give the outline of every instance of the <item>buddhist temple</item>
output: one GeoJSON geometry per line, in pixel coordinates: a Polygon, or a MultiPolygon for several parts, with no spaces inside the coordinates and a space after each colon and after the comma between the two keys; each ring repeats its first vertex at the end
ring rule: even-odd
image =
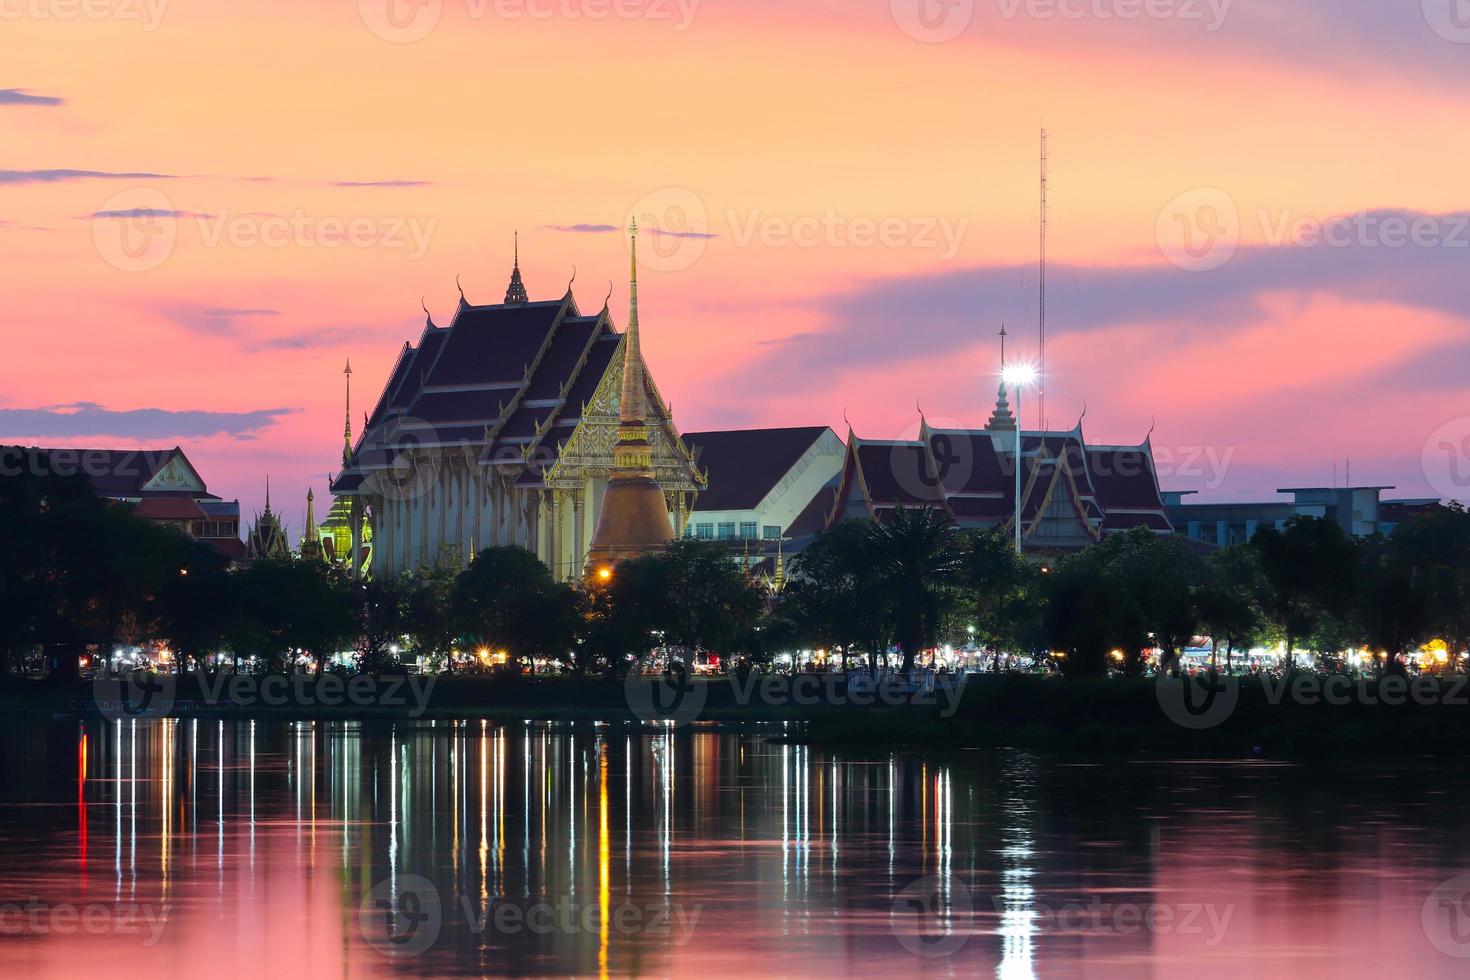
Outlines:
{"type": "Polygon", "coordinates": [[[674,536],[666,498],[653,468],[638,322],[636,222],[630,228],[631,257],[629,324],[625,336],[619,403],[619,425],[613,452],[613,463],[587,559],[587,573],[606,578],[620,561],[665,547],[674,536]]]}
{"type": "MultiPolygon", "coordinates": [[[[826,520],[829,526],[853,517],[887,521],[897,508],[933,507],[945,512],[961,527],[988,527],[1014,534],[1016,503],[1017,428],[1020,423],[1009,406],[1006,385],[1002,381],[987,425],[979,430],[931,428],[922,417],[917,440],[867,440],[849,432],[846,455],[835,500],[826,520]]],[[[1136,445],[1093,445],[1085,441],[1081,419],[1070,431],[1020,431],[1021,538],[1023,550],[1040,554],[1081,550],[1100,541],[1104,535],[1142,526],[1164,535],[1173,531],[1160,490],[1149,438],[1136,445]]]]}
{"type": "MultiPolygon", "coordinates": [[[[354,499],[347,496],[337,496],[323,521],[316,527],[321,557],[326,563],[350,567],[355,578],[369,573],[371,569],[372,532],[365,513],[354,509],[354,499]],[[355,551],[357,564],[351,563],[355,551]]],[[[351,400],[350,380],[353,373],[349,359],[343,371],[345,382],[345,406],[342,462],[345,467],[351,457],[352,449],[351,400]]]]}
{"type": "Polygon", "coordinates": [[[581,579],[615,476],[622,488],[611,497],[625,497],[634,470],[660,493],[667,532],[641,521],[653,511],[648,483],[639,483],[639,522],[630,534],[663,540],[683,532],[696,493],[707,484],[641,356],[632,316],[627,333],[615,331],[606,303],[595,313],[583,313],[569,287],[559,299],[531,301],[518,264],[518,248],[503,302],[478,306],[462,292],[452,321],[441,328],[429,315],[416,343],[405,343],[356,443],[331,485],[335,495],[348,500],[352,547],[360,550],[364,515],[372,534],[371,567],[373,575],[398,575],[445,561],[465,564],[478,550],[495,545],[518,545],[536,552],[562,582],[581,579]],[[640,426],[624,423],[627,413],[641,417],[642,444],[635,438],[640,426]]]}
{"type": "Polygon", "coordinates": [[[284,526],[271,508],[269,482],[267,477],[264,511],[256,515],[254,523],[249,532],[246,543],[246,553],[249,560],[289,558],[291,552],[284,526]]]}

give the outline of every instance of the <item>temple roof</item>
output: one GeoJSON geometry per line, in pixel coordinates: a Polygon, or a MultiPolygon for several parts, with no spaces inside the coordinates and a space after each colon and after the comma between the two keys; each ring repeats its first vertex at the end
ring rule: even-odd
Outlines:
{"type": "Polygon", "coordinates": [[[697,504],[699,511],[749,510],[759,505],[802,457],[829,429],[825,426],[755,429],[685,433],[683,439],[693,454],[695,463],[709,475],[709,489],[701,492],[697,504]]]}
{"type": "Polygon", "coordinates": [[[359,490],[367,471],[388,467],[402,446],[460,446],[473,449],[482,463],[523,463],[523,452],[542,442],[552,445],[568,437],[614,359],[624,335],[614,331],[606,310],[582,316],[570,291],[558,300],[476,306],[462,302],[448,327],[427,323],[417,344],[405,344],[346,467],[332,485],[334,492],[349,493],[359,490]]]}
{"type": "MultiPolygon", "coordinates": [[[[935,506],[965,526],[1009,526],[1014,519],[1016,494],[1015,431],[932,429],[923,423],[918,440],[874,441],[851,436],[840,489],[829,513],[829,524],[842,519],[846,502],[861,499],[872,518],[886,521],[897,507],[935,506]]],[[[1075,515],[1079,532],[1094,539],[1104,533],[1144,525],[1162,533],[1172,531],[1158,486],[1150,443],[1133,446],[1087,446],[1080,427],[1067,432],[1021,432],[1021,508],[1023,529],[1033,528],[1041,515],[1060,498],[1067,504],[1066,512],[1075,515]]]]}
{"type": "Polygon", "coordinates": [[[60,475],[79,474],[87,477],[95,492],[102,497],[123,498],[175,493],[188,496],[207,497],[202,478],[178,446],[169,449],[159,450],[112,450],[61,448],[41,448],[30,450],[45,455],[53,473],[60,475]],[[148,484],[176,457],[199,484],[199,490],[172,487],[148,488],[148,484]]]}

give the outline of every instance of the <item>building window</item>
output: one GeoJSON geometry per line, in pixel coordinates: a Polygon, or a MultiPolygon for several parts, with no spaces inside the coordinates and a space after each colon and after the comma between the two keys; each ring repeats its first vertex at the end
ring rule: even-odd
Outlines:
{"type": "Polygon", "coordinates": [[[756,537],[757,531],[757,522],[741,522],[739,534],[742,539],[752,539],[756,537]]]}
{"type": "Polygon", "coordinates": [[[718,525],[718,539],[722,540],[733,539],[735,536],[735,528],[736,526],[734,522],[720,522],[718,525]]]}
{"type": "Polygon", "coordinates": [[[765,525],[763,528],[763,538],[767,540],[774,540],[781,538],[781,529],[779,526],[765,525]]]}
{"type": "Polygon", "coordinates": [[[713,523],[697,523],[694,527],[695,535],[698,539],[707,540],[714,538],[713,523]]]}

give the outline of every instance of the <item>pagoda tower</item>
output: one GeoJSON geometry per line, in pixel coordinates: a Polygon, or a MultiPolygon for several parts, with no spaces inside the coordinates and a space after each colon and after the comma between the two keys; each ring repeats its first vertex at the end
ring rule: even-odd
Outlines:
{"type": "Polygon", "coordinates": [[[300,542],[300,557],[307,560],[322,561],[323,557],[322,547],[314,515],[314,491],[308,487],[306,515],[306,529],[300,542]]]}
{"type": "Polygon", "coordinates": [[[623,343],[624,351],[619,402],[619,419],[613,465],[587,559],[586,574],[604,579],[610,577],[613,569],[620,561],[664,548],[674,539],[666,497],[653,469],[653,450],[649,437],[646,385],[640,347],[636,273],[637,265],[636,246],[637,228],[635,219],[630,225],[631,263],[629,323],[623,343]]]}

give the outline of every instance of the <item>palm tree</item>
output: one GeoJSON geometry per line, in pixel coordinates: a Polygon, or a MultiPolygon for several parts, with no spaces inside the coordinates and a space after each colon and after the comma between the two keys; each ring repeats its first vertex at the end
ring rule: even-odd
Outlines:
{"type": "Polygon", "coordinates": [[[911,673],[917,651],[935,643],[940,622],[945,612],[957,599],[957,584],[965,555],[952,520],[948,515],[929,507],[914,510],[898,508],[889,522],[875,525],[872,530],[876,571],[892,603],[893,636],[902,650],[902,671],[911,673]]]}

